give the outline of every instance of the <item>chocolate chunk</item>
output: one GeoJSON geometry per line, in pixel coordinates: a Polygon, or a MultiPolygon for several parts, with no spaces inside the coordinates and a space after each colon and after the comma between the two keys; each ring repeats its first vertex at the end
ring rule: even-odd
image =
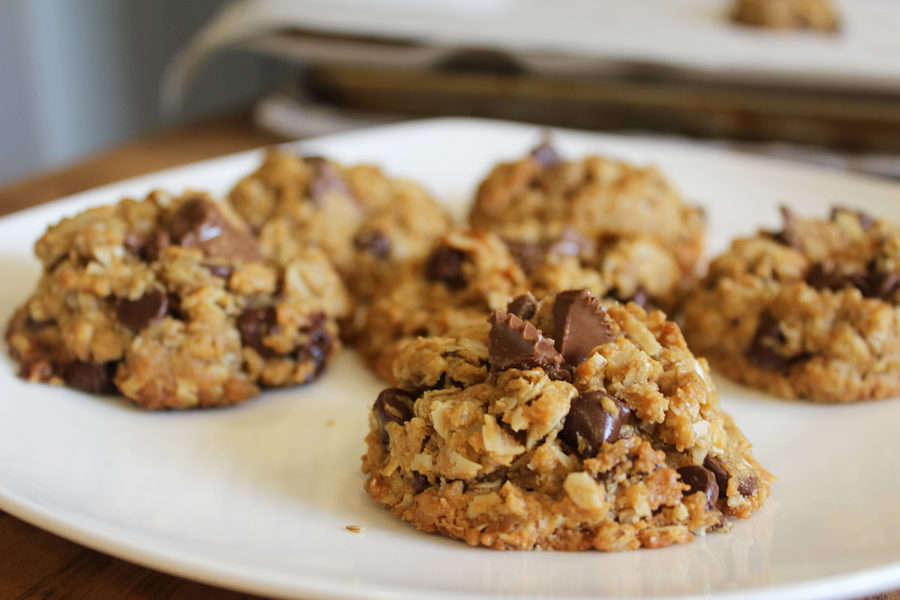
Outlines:
{"type": "Polygon", "coordinates": [[[551,241],[547,246],[546,252],[550,254],[555,254],[572,256],[576,257],[585,253],[592,253],[595,246],[592,240],[587,238],[572,228],[566,227],[557,239],[551,241]]]}
{"type": "Polygon", "coordinates": [[[880,271],[874,263],[870,263],[868,271],[853,278],[853,282],[860,291],[864,297],[885,300],[889,299],[900,286],[900,278],[895,273],[881,270],[880,271]]]}
{"type": "Polygon", "coordinates": [[[633,302],[644,308],[648,311],[654,310],[657,307],[650,301],[649,297],[643,288],[638,287],[632,296],[626,296],[620,293],[617,288],[612,288],[608,293],[609,296],[624,304],[629,302],[633,302]]]}
{"type": "Polygon", "coordinates": [[[235,268],[231,265],[225,264],[204,264],[203,266],[212,274],[218,277],[226,279],[226,280],[230,278],[235,268]]]}
{"type": "Polygon", "coordinates": [[[452,290],[458,290],[464,288],[467,282],[463,271],[464,253],[456,249],[444,246],[440,246],[432,253],[427,262],[425,268],[426,277],[431,281],[442,282],[452,290]]]}
{"type": "Polygon", "coordinates": [[[374,256],[380,258],[384,258],[390,255],[391,249],[391,241],[383,232],[376,230],[369,230],[367,231],[361,231],[356,234],[353,239],[354,246],[359,250],[368,252],[374,256]]]}
{"type": "MultiPolygon", "coordinates": [[[[727,486],[730,476],[721,459],[711,455],[707,455],[703,466],[714,474],[718,487],[720,499],[726,497],[727,493],[727,486]]],[[[747,497],[751,496],[758,490],[758,482],[755,476],[751,475],[744,479],[739,481],[738,487],[738,491],[742,496],[747,497]]],[[[685,480],[686,483],[691,483],[685,480]]]]}
{"type": "Polygon", "coordinates": [[[824,289],[837,290],[841,289],[849,285],[854,285],[852,278],[839,271],[834,263],[830,261],[824,261],[812,264],[807,272],[805,279],[806,283],[812,287],[820,290],[824,289]]]}
{"type": "Polygon", "coordinates": [[[324,370],[328,357],[332,350],[334,344],[334,340],[327,330],[325,317],[324,313],[315,313],[309,317],[309,324],[300,330],[308,336],[308,341],[297,349],[295,353],[298,361],[303,362],[311,358],[316,367],[313,375],[309,377],[307,381],[319,376],[324,370]]]}
{"type": "Polygon", "coordinates": [[[492,326],[490,331],[488,349],[491,368],[506,369],[510,368],[523,369],[542,368],[546,371],[553,371],[559,368],[562,362],[562,357],[553,346],[553,341],[543,336],[541,331],[528,321],[524,321],[515,315],[495,310],[488,319],[492,326]]]}
{"type": "Polygon", "coordinates": [[[555,346],[568,364],[576,366],[588,358],[595,347],[609,342],[615,339],[612,325],[598,299],[593,297],[587,290],[569,290],[557,294],[553,308],[553,318],[555,334],[555,346]]]}
{"type": "Polygon", "coordinates": [[[123,244],[126,250],[133,254],[139,254],[144,246],[144,240],[140,235],[135,232],[130,232],[124,237],[123,244]]]}
{"type": "Polygon", "coordinates": [[[719,487],[716,476],[713,472],[703,467],[696,465],[689,465],[676,469],[683,482],[688,485],[690,489],[685,493],[686,497],[699,491],[703,492],[707,498],[707,507],[712,508],[715,504],[716,499],[719,497],[719,487]]]}
{"type": "Polygon", "coordinates": [[[868,229],[874,225],[875,221],[873,218],[863,212],[857,211],[857,216],[860,224],[864,229],[868,229]]]}
{"type": "Polygon", "coordinates": [[[802,245],[796,227],[796,218],[793,212],[785,206],[781,206],[780,209],[783,221],[783,227],[781,231],[773,234],[773,238],[780,243],[791,246],[797,249],[801,249],[802,245]]]}
{"type": "Polygon", "coordinates": [[[227,219],[214,201],[199,197],[185,201],[168,222],[168,231],[172,240],[183,247],[198,248],[209,256],[248,261],[262,261],[262,256],[258,243],[249,231],[241,228],[227,219]]]}
{"type": "Polygon", "coordinates": [[[322,157],[314,156],[303,159],[313,168],[314,173],[309,185],[309,193],[311,198],[319,205],[323,198],[330,193],[350,195],[350,191],[348,186],[338,169],[329,161],[322,157]]]}
{"type": "Polygon", "coordinates": [[[541,265],[545,257],[545,250],[538,244],[529,242],[510,240],[504,240],[510,253],[515,261],[523,270],[526,274],[530,274],[541,265]]]}
{"type": "Polygon", "coordinates": [[[140,332],[154,321],[163,317],[168,309],[168,297],[165,291],[157,286],[148,290],[140,297],[134,300],[124,298],[119,300],[116,309],[116,314],[119,321],[135,333],[140,332]]]}
{"type": "Polygon", "coordinates": [[[68,386],[90,393],[99,394],[106,394],[115,392],[116,388],[113,382],[113,377],[117,366],[116,362],[101,364],[79,361],[74,361],[64,366],[62,370],[62,377],[68,386]]]}
{"type": "Polygon", "coordinates": [[[190,318],[188,312],[182,309],[180,297],[175,293],[167,293],[168,305],[168,316],[181,320],[187,320],[190,318]]]}
{"type": "Polygon", "coordinates": [[[381,392],[375,401],[373,409],[381,432],[381,442],[383,447],[388,448],[389,437],[385,429],[387,423],[394,422],[402,425],[413,417],[413,405],[416,397],[410,392],[397,388],[387,388],[381,392]]]}
{"type": "Polygon", "coordinates": [[[720,498],[725,498],[727,491],[727,484],[730,476],[721,459],[712,455],[708,454],[704,460],[703,466],[714,474],[718,488],[718,493],[720,498]]]}
{"type": "Polygon", "coordinates": [[[532,318],[536,312],[538,304],[531,292],[525,292],[510,300],[507,306],[507,312],[515,315],[524,320],[532,318]]]}
{"type": "Polygon", "coordinates": [[[792,359],[781,354],[778,347],[786,341],[780,330],[778,321],[767,313],[763,313],[749,348],[745,351],[745,356],[750,363],[759,368],[773,371],[785,369],[791,365],[792,359]]]}
{"type": "Polygon", "coordinates": [[[742,496],[747,497],[751,496],[757,491],[758,487],[758,483],[757,478],[751,475],[748,478],[741,480],[738,486],[738,491],[742,496]]]}
{"type": "Polygon", "coordinates": [[[156,229],[147,237],[141,250],[141,254],[144,259],[149,262],[155,262],[158,260],[162,250],[171,245],[171,238],[167,231],[160,229],[156,229]]]}
{"type": "Polygon", "coordinates": [[[426,476],[416,471],[413,471],[412,481],[414,490],[417,494],[422,492],[429,486],[429,482],[426,476]]]}
{"type": "Polygon", "coordinates": [[[53,319],[42,321],[37,321],[29,314],[24,321],[24,328],[31,333],[37,333],[55,324],[57,322],[53,319]]]}
{"type": "Polygon", "coordinates": [[[531,159],[538,163],[540,166],[545,168],[559,163],[561,159],[559,155],[552,145],[550,137],[549,135],[544,138],[541,144],[532,150],[531,155],[531,159]]]}
{"type": "Polygon", "coordinates": [[[594,391],[579,396],[573,399],[559,437],[573,448],[583,458],[594,457],[600,449],[603,442],[611,442],[618,439],[622,425],[626,422],[631,413],[627,405],[620,400],[602,391],[594,391]],[[603,407],[603,398],[611,400],[618,409],[618,414],[614,415],[606,411],[603,407]]]}
{"type": "Polygon", "coordinates": [[[275,308],[270,306],[265,308],[247,309],[239,315],[236,321],[243,345],[253,348],[263,357],[270,357],[276,354],[274,350],[265,345],[262,340],[267,336],[277,332],[278,328],[277,315],[275,308]]]}
{"type": "Polygon", "coordinates": [[[655,307],[650,301],[646,293],[641,287],[636,289],[634,296],[629,300],[644,308],[649,310],[655,307]]]}

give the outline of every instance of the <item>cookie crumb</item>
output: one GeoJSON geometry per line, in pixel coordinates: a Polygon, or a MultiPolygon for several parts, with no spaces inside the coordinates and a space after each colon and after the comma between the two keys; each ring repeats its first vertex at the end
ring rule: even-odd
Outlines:
{"type": "Polygon", "coordinates": [[[365,527],[358,525],[348,525],[344,527],[348,531],[355,534],[365,534],[365,527]]]}

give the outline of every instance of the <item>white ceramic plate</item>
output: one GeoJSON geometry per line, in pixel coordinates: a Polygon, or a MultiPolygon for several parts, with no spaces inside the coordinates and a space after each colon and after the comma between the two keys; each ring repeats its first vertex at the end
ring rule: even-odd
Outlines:
{"type": "MultiPolygon", "coordinates": [[[[268,392],[244,405],[228,409],[179,413],[144,413],[115,398],[97,398],[74,391],[19,381],[9,358],[0,361],[0,508],[72,540],[154,568],[227,587],[274,596],[318,598],[381,598],[616,597],[818,598],[857,596],[900,586],[900,399],[850,406],[824,406],[776,400],[718,379],[724,404],[754,443],[757,458],[780,478],[766,507],[749,520],[738,522],[731,533],[705,537],[683,546],[618,554],[489,551],[419,532],[374,504],[363,492],[360,464],[368,410],[381,385],[346,351],[320,381],[305,388],[268,392]],[[362,534],[348,532],[346,525],[364,526],[362,534]]],[[[802,214],[825,215],[833,202],[857,207],[900,221],[900,186],[729,153],[559,130],[555,141],[567,157],[595,151],[661,166],[687,197],[708,209],[712,251],[723,249],[731,237],[778,224],[776,205],[786,202],[802,214]]],[[[348,162],[373,161],[393,173],[418,178],[461,216],[476,183],[496,160],[519,157],[538,141],[541,131],[535,127],[488,121],[445,119],[399,125],[307,141],[299,147],[348,162]]],[[[4,276],[0,315],[4,322],[30,291],[39,274],[30,247],[47,225],[86,207],[161,187],[177,191],[190,186],[222,193],[257,164],[261,154],[252,152],[163,172],[88,192],[0,220],[0,262],[4,276]]]]}

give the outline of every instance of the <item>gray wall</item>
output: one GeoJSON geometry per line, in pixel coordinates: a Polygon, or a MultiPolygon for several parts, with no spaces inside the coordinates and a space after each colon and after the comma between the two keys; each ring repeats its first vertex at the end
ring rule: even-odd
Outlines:
{"type": "MultiPolygon", "coordinates": [[[[164,69],[176,52],[228,0],[0,0],[0,183],[39,170],[57,166],[168,124],[163,122],[158,107],[159,86],[164,69]]],[[[285,67],[264,58],[237,53],[224,53],[206,66],[193,82],[180,120],[219,112],[247,103],[275,85],[285,73],[285,67]]]]}

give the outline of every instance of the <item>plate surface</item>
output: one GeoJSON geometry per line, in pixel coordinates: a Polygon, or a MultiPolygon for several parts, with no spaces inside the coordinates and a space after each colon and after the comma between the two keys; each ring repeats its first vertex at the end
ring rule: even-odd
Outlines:
{"type": "MultiPolygon", "coordinates": [[[[717,378],[724,404],[753,443],[758,460],[780,478],[765,508],[724,535],[710,535],[683,546],[627,553],[495,552],[421,533],[374,504],[363,492],[360,463],[369,407],[381,386],[348,350],[317,383],[303,388],[269,392],[235,408],[183,413],[144,413],[115,398],[96,398],[71,390],[21,382],[5,352],[0,367],[0,508],[70,539],[148,566],[203,581],[267,595],[308,598],[687,597],[848,597],[900,587],[900,398],[853,406],[823,406],[777,400],[717,378]],[[364,526],[362,534],[348,532],[347,525],[364,526]]],[[[804,215],[826,215],[831,204],[851,205],[900,222],[900,186],[731,153],[559,130],[554,139],[565,157],[597,152],[660,166],[689,201],[703,204],[709,216],[711,252],[723,250],[732,237],[779,224],[777,205],[785,202],[804,215]]],[[[490,121],[443,119],[391,126],[303,142],[298,148],[347,162],[371,161],[392,173],[420,180],[458,215],[464,215],[475,185],[495,161],[517,158],[538,142],[542,132],[537,127],[490,121]]],[[[0,316],[4,322],[30,292],[40,273],[30,247],[47,226],[88,206],[141,195],[156,187],[179,191],[187,187],[222,193],[256,166],[262,154],[251,152],[170,170],[94,190],[0,220],[0,263],[4,277],[0,316]]]]}

